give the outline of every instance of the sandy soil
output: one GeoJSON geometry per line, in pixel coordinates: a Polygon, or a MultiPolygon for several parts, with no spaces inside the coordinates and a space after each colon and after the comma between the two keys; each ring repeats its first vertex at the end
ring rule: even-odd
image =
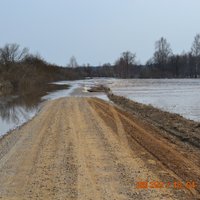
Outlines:
{"type": "Polygon", "coordinates": [[[114,106],[96,98],[83,98],[71,97],[48,102],[36,117],[18,130],[12,132],[3,137],[0,141],[0,198],[8,200],[18,199],[21,200],[26,199],[69,200],[75,199],[82,200],[125,200],[144,199],[160,200],[179,199],[181,200],[198,199],[200,190],[199,185],[200,169],[198,157],[193,156],[193,152],[188,152],[189,156],[184,156],[183,151],[183,147],[179,146],[162,136],[157,128],[152,125],[142,121],[114,106]],[[138,183],[145,181],[151,182],[156,181],[170,183],[169,187],[159,188],[137,189],[138,183]],[[172,187],[175,181],[185,182],[189,180],[196,181],[197,185],[196,189],[188,189],[184,187],[180,189],[172,187]]]}

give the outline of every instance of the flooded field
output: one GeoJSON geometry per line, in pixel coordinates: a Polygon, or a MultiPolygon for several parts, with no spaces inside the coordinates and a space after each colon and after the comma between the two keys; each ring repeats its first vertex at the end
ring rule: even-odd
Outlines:
{"type": "Polygon", "coordinates": [[[200,80],[198,79],[136,79],[134,80],[114,80],[110,86],[115,94],[127,97],[131,99],[140,103],[146,104],[150,104],[165,111],[168,111],[174,113],[178,113],[186,118],[191,119],[196,121],[200,121],[200,80]]]}
{"type": "Polygon", "coordinates": [[[97,97],[106,100],[108,100],[107,96],[102,93],[88,93],[87,89],[94,85],[103,84],[111,88],[114,94],[126,97],[137,102],[146,104],[150,104],[165,111],[167,111],[180,114],[186,118],[191,119],[196,121],[200,121],[200,79],[125,79],[103,78],[93,78],[95,79],[90,79],[74,81],[64,81],[55,83],[58,85],[70,85],[69,89],[56,90],[52,89],[48,92],[38,93],[32,93],[23,97],[14,96],[5,98],[0,97],[0,135],[19,126],[33,117],[37,113],[40,108],[41,102],[45,100],[50,100],[68,96],[74,96],[97,97]]]}
{"type": "Polygon", "coordinates": [[[150,104],[165,111],[168,111],[173,113],[177,113],[185,117],[185,118],[197,121],[200,121],[200,79],[125,79],[103,78],[94,78],[96,79],[91,79],[75,81],[70,81],[60,82],[60,84],[63,83],[72,85],[72,87],[68,94],[58,92],[55,96],[75,95],[76,96],[96,96],[103,99],[107,100],[106,96],[102,94],[89,94],[85,91],[92,86],[100,84],[104,84],[112,89],[113,93],[117,95],[124,96],[134,101],[145,104],[150,104]],[[78,92],[74,92],[78,88],[82,88],[82,93],[78,92]]]}

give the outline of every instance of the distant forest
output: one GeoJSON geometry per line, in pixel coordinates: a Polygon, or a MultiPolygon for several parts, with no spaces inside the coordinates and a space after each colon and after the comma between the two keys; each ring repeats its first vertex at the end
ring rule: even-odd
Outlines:
{"type": "Polygon", "coordinates": [[[4,89],[5,91],[11,90],[25,92],[29,91],[33,87],[39,87],[46,83],[62,80],[71,80],[82,79],[88,77],[104,77],[127,78],[200,78],[200,34],[197,34],[194,39],[194,42],[192,43],[190,52],[177,55],[173,53],[169,43],[164,37],[155,42],[155,51],[152,57],[147,62],[145,65],[138,64],[136,60],[136,54],[128,51],[122,53],[120,57],[116,60],[114,64],[106,63],[101,66],[78,65],[75,56],[71,58],[68,66],[62,67],[56,65],[50,64],[38,55],[31,54],[27,48],[22,48],[17,44],[6,44],[4,47],[0,48],[0,91],[4,89]]]}
{"type": "Polygon", "coordinates": [[[137,63],[136,58],[136,54],[128,51],[121,54],[120,58],[118,58],[116,62],[112,65],[108,63],[98,67],[80,67],[75,70],[83,72],[84,76],[95,77],[105,77],[128,78],[200,78],[200,34],[197,34],[194,39],[190,52],[186,53],[178,54],[173,54],[172,50],[169,43],[163,37],[159,40],[155,42],[155,51],[153,57],[148,60],[145,65],[141,65],[137,63]]]}

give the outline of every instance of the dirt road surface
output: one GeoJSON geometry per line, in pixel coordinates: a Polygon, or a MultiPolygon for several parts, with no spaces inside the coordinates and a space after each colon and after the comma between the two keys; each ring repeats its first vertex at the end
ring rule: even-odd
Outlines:
{"type": "Polygon", "coordinates": [[[52,200],[120,200],[144,199],[153,200],[163,200],[178,199],[183,200],[198,199],[199,195],[199,185],[195,188],[174,188],[174,182],[196,181],[196,184],[199,184],[200,170],[199,164],[195,159],[196,157],[184,156],[181,149],[172,144],[166,138],[159,138],[158,130],[133,118],[114,106],[96,98],[84,98],[70,97],[48,102],[42,109],[36,117],[19,129],[8,134],[0,140],[0,199],[11,200],[43,199],[52,200]],[[154,181],[165,183],[164,187],[158,188],[152,188],[154,181]],[[141,182],[148,182],[148,188],[141,188],[141,182]]]}

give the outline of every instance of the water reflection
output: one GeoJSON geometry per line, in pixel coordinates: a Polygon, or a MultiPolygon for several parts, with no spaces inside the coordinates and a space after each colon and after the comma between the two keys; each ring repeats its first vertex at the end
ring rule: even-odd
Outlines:
{"type": "Polygon", "coordinates": [[[42,100],[43,102],[42,97],[49,93],[54,91],[59,90],[67,89],[69,87],[65,85],[57,85],[49,84],[42,87],[31,89],[28,93],[22,94],[16,94],[11,96],[1,97],[0,98],[0,135],[1,135],[7,132],[12,129],[16,128],[30,119],[37,113],[40,107],[42,100]]]}
{"type": "Polygon", "coordinates": [[[135,101],[146,104],[151,104],[154,106],[170,112],[175,112],[189,119],[200,121],[200,83],[200,79],[136,79],[127,80],[108,78],[96,78],[94,79],[90,79],[74,81],[63,81],[56,84],[51,84],[30,89],[28,93],[20,94],[16,94],[12,96],[4,97],[5,98],[0,97],[0,135],[22,124],[34,116],[40,108],[41,102],[48,99],[55,99],[68,96],[95,96],[107,100],[107,97],[103,94],[90,94],[85,92],[85,88],[100,84],[104,84],[111,88],[115,94],[127,97],[135,101]],[[68,90],[66,85],[72,85],[68,90]]]}
{"type": "Polygon", "coordinates": [[[1,120],[6,122],[7,123],[15,123],[17,124],[20,120],[22,118],[28,118],[30,112],[34,110],[37,110],[39,101],[32,101],[32,98],[27,99],[27,97],[25,101],[22,97],[16,97],[18,98],[12,97],[7,97],[6,99],[4,98],[0,98],[0,116],[1,120]]]}

